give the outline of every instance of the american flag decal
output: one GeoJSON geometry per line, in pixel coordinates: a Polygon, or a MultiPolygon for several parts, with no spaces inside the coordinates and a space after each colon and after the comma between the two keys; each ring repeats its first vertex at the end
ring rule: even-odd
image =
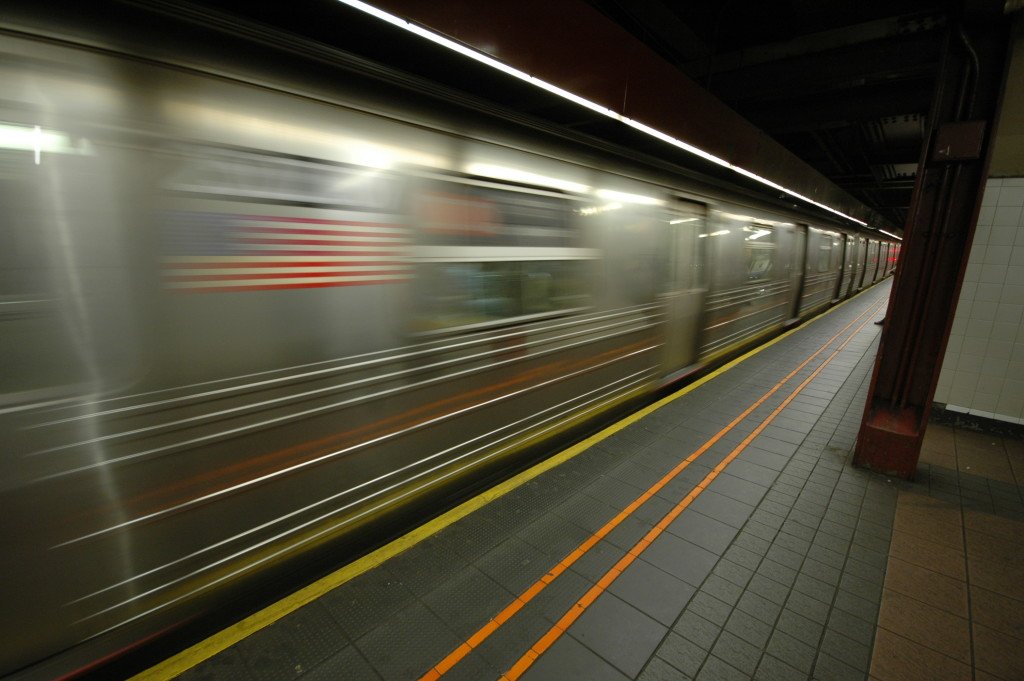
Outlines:
{"type": "Polygon", "coordinates": [[[392,284],[411,279],[412,271],[408,258],[410,244],[407,229],[398,223],[366,219],[386,216],[361,212],[346,216],[334,214],[332,218],[207,212],[172,212],[165,222],[161,280],[166,288],[190,292],[224,292],[392,284]]]}

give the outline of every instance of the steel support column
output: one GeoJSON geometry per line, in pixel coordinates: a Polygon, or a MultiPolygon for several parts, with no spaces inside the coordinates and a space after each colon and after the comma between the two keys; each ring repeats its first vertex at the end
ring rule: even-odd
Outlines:
{"type": "Polygon", "coordinates": [[[903,253],[898,267],[854,457],[854,464],[909,479],[914,476],[978,217],[1003,86],[1009,42],[1009,19],[1000,13],[1001,3],[987,12],[979,11],[968,1],[969,11],[950,21],[941,70],[930,115],[931,132],[922,156],[906,227],[903,253]]]}

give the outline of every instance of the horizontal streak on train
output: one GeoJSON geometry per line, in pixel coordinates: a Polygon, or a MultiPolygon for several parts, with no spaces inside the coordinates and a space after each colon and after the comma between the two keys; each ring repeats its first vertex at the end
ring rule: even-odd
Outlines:
{"type": "MultiPolygon", "coordinates": [[[[224,274],[220,273],[209,273],[189,275],[174,275],[165,277],[166,281],[183,283],[192,282],[223,281],[246,281],[258,279],[319,278],[328,278],[335,277],[337,281],[356,279],[363,277],[387,277],[407,274],[409,268],[379,269],[373,268],[363,269],[335,267],[325,271],[300,271],[286,272],[257,270],[253,272],[224,274]]],[[[276,270],[282,268],[272,268],[276,270]]]]}
{"type": "MultiPolygon", "coordinates": [[[[162,269],[251,269],[258,265],[268,268],[333,268],[358,267],[371,265],[377,267],[397,267],[408,266],[410,262],[401,260],[391,261],[381,261],[371,258],[364,260],[349,258],[333,260],[322,260],[296,261],[288,259],[272,259],[260,260],[247,258],[243,260],[212,259],[208,261],[198,262],[163,263],[162,269]]],[[[271,256],[275,258],[283,258],[280,256],[271,256]]]]}
{"type": "MultiPolygon", "coordinates": [[[[247,458],[231,465],[209,470],[188,479],[183,479],[121,501],[120,511],[136,514],[136,520],[163,514],[184,504],[211,497],[245,484],[331,456],[335,450],[350,450],[362,444],[371,444],[391,435],[409,431],[421,425],[441,420],[531,388],[531,384],[537,381],[542,385],[560,377],[569,377],[632,356],[649,348],[643,340],[598,354],[574,360],[560,359],[531,369],[501,382],[487,385],[425,404],[410,410],[310,441],[247,458]]],[[[102,515],[110,514],[111,507],[100,507],[95,510],[102,515]]]]}
{"type": "Polygon", "coordinates": [[[402,281],[411,280],[412,275],[395,276],[394,278],[372,278],[365,280],[348,279],[334,282],[310,282],[287,284],[271,284],[257,283],[235,286],[198,286],[192,287],[187,284],[168,285],[168,288],[185,293],[239,292],[259,290],[269,290],[336,287],[368,285],[381,285],[398,283],[402,281]]]}
{"type": "Polygon", "coordinates": [[[386,229],[397,230],[396,237],[403,236],[406,228],[397,223],[386,223],[371,221],[334,220],[329,219],[286,216],[275,216],[244,214],[238,214],[230,216],[235,219],[268,222],[276,222],[306,224],[347,226],[358,227],[372,227],[380,229],[386,229]]]}
{"type": "Polygon", "coordinates": [[[281,233],[283,229],[290,233],[318,236],[344,236],[348,237],[387,240],[400,240],[406,238],[408,234],[402,233],[368,232],[343,229],[321,229],[286,227],[286,228],[251,226],[246,226],[240,229],[246,232],[265,233],[271,234],[281,233]]]}

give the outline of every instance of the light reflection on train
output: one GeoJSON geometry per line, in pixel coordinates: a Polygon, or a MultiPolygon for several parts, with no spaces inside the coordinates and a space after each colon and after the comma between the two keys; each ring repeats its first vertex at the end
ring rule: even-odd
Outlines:
{"type": "Polygon", "coordinates": [[[96,657],[216,605],[266,570],[393,511],[458,489],[477,474],[597,418],[882,279],[895,267],[898,246],[470,113],[459,124],[425,114],[421,104],[364,112],[358,92],[320,101],[193,71],[8,35],[0,45],[0,202],[0,362],[0,502],[1,675],[91,640],[96,657]]]}

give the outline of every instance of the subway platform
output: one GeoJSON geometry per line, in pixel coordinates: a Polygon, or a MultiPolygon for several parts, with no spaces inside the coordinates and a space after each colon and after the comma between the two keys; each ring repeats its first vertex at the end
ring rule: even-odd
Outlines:
{"type": "Polygon", "coordinates": [[[977,434],[936,427],[929,431],[916,483],[904,483],[850,466],[878,341],[891,283],[885,282],[374,552],[136,677],[240,680],[615,679],[727,681],[745,679],[898,679],[1024,679],[1024,592],[1022,566],[1024,446],[977,434]]]}

